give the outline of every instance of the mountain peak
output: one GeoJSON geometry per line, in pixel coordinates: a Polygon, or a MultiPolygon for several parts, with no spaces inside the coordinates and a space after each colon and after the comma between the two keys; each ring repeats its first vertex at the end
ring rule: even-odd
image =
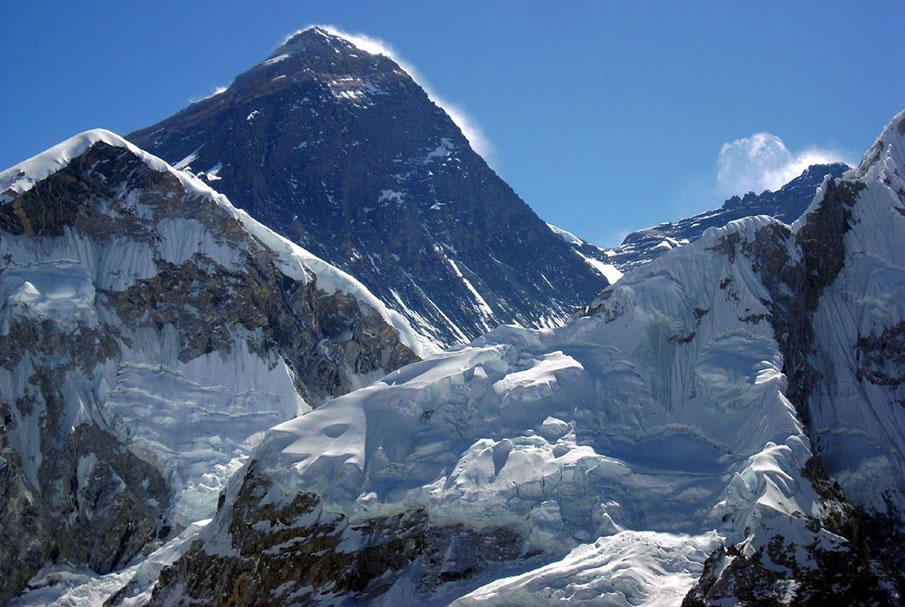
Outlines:
{"type": "Polygon", "coordinates": [[[132,141],[182,168],[191,165],[198,174],[215,172],[215,187],[278,232],[358,278],[387,305],[409,318],[427,338],[438,344],[465,343],[503,322],[546,327],[567,316],[607,285],[605,278],[575,255],[486,164],[471,147],[461,128],[395,60],[386,46],[368,37],[341,33],[330,27],[314,26],[292,35],[267,60],[238,76],[226,93],[193,105],[173,117],[130,136],[132,141]]]}
{"type": "Polygon", "coordinates": [[[140,159],[150,168],[159,172],[168,172],[176,176],[186,189],[211,198],[221,204],[225,201],[225,197],[191,174],[177,170],[164,161],[129,142],[114,132],[99,128],[82,132],[16,165],[0,172],[0,205],[6,203],[17,195],[29,190],[38,182],[56,173],[84,154],[96,144],[101,143],[117,148],[123,148],[140,159]]]}
{"type": "Polygon", "coordinates": [[[162,162],[131,144],[118,135],[106,129],[92,129],[78,134],[20,163],[0,172],[0,193],[10,192],[17,194],[27,191],[37,182],[67,166],[71,160],[80,156],[99,141],[115,147],[125,147],[137,155],[162,162]]]}
{"type": "Polygon", "coordinates": [[[329,48],[338,52],[340,48],[344,47],[348,48],[353,46],[351,42],[337,35],[332,34],[327,30],[320,26],[310,26],[310,27],[300,30],[293,34],[276,50],[274,54],[289,51],[307,51],[317,48],[329,48]]]}
{"type": "Polygon", "coordinates": [[[326,75],[332,79],[338,74],[363,77],[377,73],[394,74],[401,71],[387,47],[378,41],[363,36],[347,34],[328,26],[309,26],[291,35],[263,61],[244,74],[238,76],[235,83],[241,88],[250,82],[257,89],[262,83],[268,90],[275,76],[286,75],[291,78],[284,85],[297,80],[293,75],[305,73],[314,77],[326,75]]]}
{"type": "Polygon", "coordinates": [[[281,46],[277,48],[268,60],[285,55],[290,55],[296,53],[304,53],[310,55],[316,55],[324,53],[357,55],[363,53],[370,55],[381,55],[388,56],[389,52],[379,43],[367,38],[345,34],[328,26],[312,25],[300,30],[289,36],[281,46]]]}
{"type": "Polygon", "coordinates": [[[882,171],[888,167],[890,172],[894,172],[895,166],[900,165],[905,161],[905,110],[902,110],[888,123],[874,143],[864,156],[855,172],[860,177],[867,176],[871,170],[882,171]]]}

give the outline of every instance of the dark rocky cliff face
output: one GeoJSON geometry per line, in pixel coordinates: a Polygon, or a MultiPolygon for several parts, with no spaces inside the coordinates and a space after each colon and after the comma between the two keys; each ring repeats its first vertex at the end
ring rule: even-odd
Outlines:
{"type": "MultiPolygon", "coordinates": [[[[254,358],[288,365],[296,393],[311,405],[354,389],[358,377],[393,369],[417,359],[378,313],[344,292],[324,293],[313,274],[305,281],[291,279],[280,271],[273,253],[254,238],[229,212],[207,197],[188,190],[173,173],[156,171],[127,149],[97,142],[67,166],[20,194],[6,192],[9,202],[0,206],[0,233],[5,253],[0,260],[0,291],[14,294],[0,301],[0,375],[4,382],[0,396],[0,604],[10,599],[46,563],[66,562],[104,573],[120,567],[158,540],[169,538],[179,523],[169,518],[178,476],[161,463],[165,456],[145,448],[135,452],[131,437],[140,435],[143,419],[121,418],[107,405],[111,385],[154,402],[153,386],[130,384],[119,371],[141,365],[160,365],[152,374],[166,374],[163,362],[142,355],[173,342],[175,359],[184,364],[210,354],[227,358],[242,342],[254,358]],[[58,266],[77,272],[87,265],[93,295],[77,318],[57,317],[16,299],[28,290],[28,279],[41,287],[41,268],[58,266]],[[228,259],[214,259],[200,250],[180,261],[166,259],[164,229],[176,225],[175,246],[194,248],[208,235],[228,259]],[[126,288],[113,285],[129,270],[136,272],[126,288]],[[111,272],[104,269],[128,259],[111,272]]],[[[230,380],[214,377],[211,387],[230,380]]]]}
{"type": "Polygon", "coordinates": [[[471,147],[457,126],[395,62],[385,56],[368,54],[343,39],[313,27],[293,36],[266,61],[237,77],[228,90],[190,106],[172,117],[129,136],[132,141],[173,164],[184,163],[266,225],[355,276],[383,301],[404,314],[418,330],[444,345],[468,340],[500,323],[517,322],[531,327],[552,324],[586,302],[607,283],[551,231],[471,147]]]}

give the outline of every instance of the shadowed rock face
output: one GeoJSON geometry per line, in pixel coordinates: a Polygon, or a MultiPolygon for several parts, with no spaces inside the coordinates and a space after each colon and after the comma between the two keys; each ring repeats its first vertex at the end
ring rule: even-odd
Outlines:
{"type": "Polygon", "coordinates": [[[131,141],[174,164],[185,159],[192,169],[266,225],[355,276],[388,305],[405,314],[417,329],[443,345],[469,340],[500,323],[516,322],[529,326],[545,326],[568,315],[606,285],[606,281],[570,250],[472,149],[456,125],[396,63],[386,57],[361,51],[345,40],[313,27],[292,37],[266,61],[237,77],[227,91],[192,105],[172,117],[129,136],[131,141]]]}
{"type": "MultiPolygon", "coordinates": [[[[163,518],[171,494],[160,472],[122,447],[112,434],[95,425],[85,424],[79,426],[63,440],[55,440],[53,418],[61,414],[64,405],[49,383],[64,370],[55,369],[48,373],[38,373],[32,378],[43,384],[38,388],[46,402],[47,423],[42,426],[42,441],[46,447],[36,483],[28,478],[19,450],[14,445],[17,428],[9,404],[4,402],[0,411],[6,421],[0,433],[0,516],[4,517],[0,537],[0,602],[6,602],[18,593],[38,570],[48,562],[66,561],[81,564],[99,572],[107,572],[122,566],[141,551],[146,544],[169,532],[163,518]]],[[[24,410],[34,396],[28,394],[11,405],[24,410]]]]}
{"type": "MultiPolygon", "coordinates": [[[[146,394],[149,403],[158,397],[153,386],[123,383],[123,371],[155,366],[149,377],[166,375],[165,365],[190,365],[201,357],[260,361],[287,365],[294,394],[312,405],[355,388],[363,379],[418,359],[379,314],[347,293],[322,291],[312,273],[304,281],[291,279],[279,270],[273,253],[249,234],[237,219],[211,199],[188,190],[173,174],[154,170],[128,149],[97,142],[66,166],[0,206],[0,235],[5,247],[0,266],[0,282],[9,298],[1,302],[0,369],[4,384],[0,391],[0,512],[0,603],[12,598],[45,563],[67,562],[105,573],[123,565],[159,539],[170,537],[180,522],[169,518],[178,477],[165,462],[173,452],[144,444],[135,452],[142,419],[122,416],[107,405],[112,386],[123,394],[146,394]],[[60,265],[63,275],[84,272],[86,279],[76,294],[57,292],[45,303],[28,303],[30,279],[36,292],[56,286],[40,282],[42,268],[60,265]],[[84,307],[61,314],[43,311],[57,299],[84,297],[84,307]]],[[[235,400],[256,398],[240,393],[205,407],[230,406],[239,417],[244,413],[235,400]]],[[[257,431],[296,414],[296,402],[284,405],[285,413],[257,431]]],[[[213,377],[207,391],[233,378],[213,377]]]]}

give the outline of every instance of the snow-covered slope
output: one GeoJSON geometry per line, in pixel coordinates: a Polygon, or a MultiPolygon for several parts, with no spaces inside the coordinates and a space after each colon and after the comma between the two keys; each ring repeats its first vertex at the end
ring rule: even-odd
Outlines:
{"type": "Polygon", "coordinates": [[[104,572],[121,566],[152,542],[165,539],[187,524],[213,515],[219,491],[266,429],[306,411],[326,398],[352,390],[430,350],[430,345],[353,278],[263,227],[195,177],[175,169],[106,130],[81,134],[0,174],[0,400],[3,427],[0,437],[0,514],[0,601],[5,601],[46,563],[66,562],[104,572]]]}
{"type": "Polygon", "coordinates": [[[613,284],[622,278],[623,272],[607,260],[616,252],[606,250],[584,241],[572,233],[552,224],[546,223],[552,232],[561,238],[572,247],[575,252],[590,266],[606,278],[609,284],[613,284]]]}
{"type": "Polygon", "coordinates": [[[126,149],[140,159],[148,167],[159,172],[165,172],[177,178],[183,187],[191,194],[207,198],[240,222],[248,232],[263,244],[275,255],[281,271],[292,279],[304,281],[313,274],[317,276],[321,289],[329,293],[339,290],[352,295],[363,304],[373,308],[400,333],[401,340],[419,355],[423,356],[437,351],[437,347],[411,329],[411,325],[399,314],[387,308],[357,280],[257,222],[244,211],[233,206],[228,199],[193,174],[175,169],[162,160],[135,146],[113,132],[103,129],[94,129],[77,135],[19,164],[0,172],[0,204],[4,204],[32,188],[34,184],[54,174],[98,142],[126,149]]]}
{"type": "Polygon", "coordinates": [[[735,221],[626,275],[597,298],[582,317],[559,329],[533,330],[503,326],[468,345],[402,368],[376,383],[272,429],[246,465],[231,480],[214,521],[181,560],[163,570],[151,604],[185,604],[228,596],[241,603],[534,605],[585,604],[611,605],[724,604],[895,604],[901,602],[901,527],[905,354],[901,338],[905,224],[905,111],[894,119],[858,169],[839,181],[826,178],[804,218],[791,227],[764,215],[735,221]]]}
{"type": "MultiPolygon", "coordinates": [[[[857,199],[845,207],[846,228],[840,236],[845,255],[835,279],[822,293],[813,316],[815,353],[812,363],[821,376],[810,402],[812,437],[819,447],[830,474],[837,479],[851,500],[869,510],[901,520],[905,515],[905,228],[905,112],[893,121],[855,170],[846,176],[857,199]]],[[[804,231],[817,205],[823,202],[818,198],[809,214],[792,227],[800,233],[804,231]]],[[[816,240],[826,235],[812,234],[816,240]]]]}

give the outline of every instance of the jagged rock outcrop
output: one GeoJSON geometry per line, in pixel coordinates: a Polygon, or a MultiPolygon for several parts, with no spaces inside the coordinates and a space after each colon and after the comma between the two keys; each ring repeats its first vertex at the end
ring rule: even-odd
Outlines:
{"type": "Polygon", "coordinates": [[[168,119],[130,135],[128,139],[177,166],[188,166],[260,221],[360,280],[387,305],[405,315],[415,328],[439,344],[463,343],[504,322],[538,327],[555,325],[593,297],[608,282],[575,255],[480,157],[445,111],[390,57],[365,51],[341,36],[316,27],[295,34],[267,60],[238,76],[226,91],[192,105],[168,119]]]}
{"type": "Polygon", "coordinates": [[[193,177],[174,170],[109,132],[91,131],[0,174],[0,444],[0,589],[0,603],[9,600],[46,563],[70,563],[105,573],[119,567],[190,522],[212,514],[220,487],[265,430],[333,396],[346,393],[383,373],[418,359],[390,322],[406,325],[349,277],[263,228],[193,177]]]}
{"type": "Polygon", "coordinates": [[[460,524],[440,527],[431,524],[425,511],[420,509],[355,524],[342,514],[326,509],[317,495],[298,492],[289,504],[261,505],[261,497],[274,490],[271,481],[256,474],[254,461],[246,472],[234,500],[234,508],[227,532],[233,541],[232,554],[212,556],[197,541],[175,566],[164,569],[151,603],[166,603],[170,597],[196,597],[222,604],[260,605],[285,604],[319,604],[325,594],[354,597],[355,601],[365,603],[379,598],[391,588],[394,578],[417,563],[420,587],[433,589],[454,581],[471,577],[491,564],[503,563],[524,556],[523,538],[506,527],[493,527],[476,530],[460,524]]]}

